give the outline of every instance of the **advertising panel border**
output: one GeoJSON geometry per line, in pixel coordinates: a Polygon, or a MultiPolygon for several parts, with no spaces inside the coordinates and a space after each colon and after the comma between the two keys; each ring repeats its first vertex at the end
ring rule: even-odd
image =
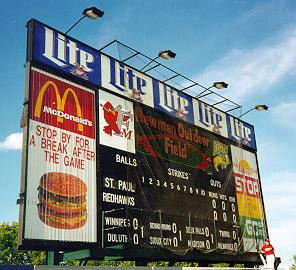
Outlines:
{"type": "MultiPolygon", "coordinates": [[[[72,242],[48,239],[33,239],[30,237],[25,237],[25,233],[26,229],[25,220],[27,209],[27,204],[26,200],[28,192],[28,166],[29,158],[24,157],[24,160],[22,170],[21,191],[24,189],[23,195],[24,201],[20,202],[21,206],[20,217],[20,227],[19,240],[20,248],[23,249],[50,250],[59,247],[65,249],[65,250],[73,248],[87,248],[97,246],[101,243],[100,238],[96,238],[95,243],[90,243],[83,241],[72,242]]],[[[80,88],[87,89],[93,96],[93,103],[94,119],[97,119],[97,113],[95,109],[95,103],[97,92],[89,88],[84,87],[61,78],[56,75],[37,69],[29,63],[26,65],[28,76],[26,86],[26,96],[29,101],[32,99],[31,92],[32,84],[32,73],[38,71],[44,74],[43,77],[47,74],[56,79],[60,78],[63,82],[68,83],[75,87],[75,85],[80,88]]],[[[28,156],[29,146],[29,140],[30,118],[32,118],[31,111],[32,111],[31,102],[25,102],[27,112],[26,121],[26,126],[22,127],[26,130],[24,138],[25,147],[22,149],[26,149],[24,156],[28,156]]],[[[54,82],[48,85],[54,89],[56,89],[56,101],[52,103],[63,111],[66,104],[66,99],[68,99],[67,91],[71,92],[74,90],[68,89],[61,97],[60,94],[56,87],[54,82]]],[[[79,113],[78,106],[82,109],[81,105],[85,106],[85,105],[77,103],[82,102],[77,99],[76,93],[72,92],[71,97],[76,105],[77,113],[79,113]]],[[[94,229],[96,234],[100,237],[99,231],[100,225],[98,222],[98,217],[96,214],[94,217],[96,225],[94,229]]],[[[58,119],[54,109],[48,109],[47,113],[58,119]]],[[[61,148],[56,151],[66,152],[70,149],[66,145],[63,149],[61,148]]],[[[97,185],[95,181],[95,197],[97,197],[97,185]]],[[[81,124],[76,123],[75,125],[78,131],[81,124]]],[[[51,116],[43,119],[48,122],[51,116]]],[[[94,138],[96,138],[97,129],[95,130],[94,138]]],[[[52,142],[52,147],[55,147],[53,140],[52,142]]],[[[46,146],[50,147],[50,141],[46,146]]],[[[95,175],[97,175],[97,170],[95,170],[95,175]]],[[[41,97],[43,100],[43,92],[41,97]]],[[[73,121],[76,117],[72,117],[73,121]]],[[[69,141],[71,135],[69,133],[69,141]]],[[[44,92],[47,90],[44,87],[44,92]]],[[[97,147],[95,143],[94,147],[97,147]]],[[[38,97],[37,102],[38,104],[38,97]]]]}

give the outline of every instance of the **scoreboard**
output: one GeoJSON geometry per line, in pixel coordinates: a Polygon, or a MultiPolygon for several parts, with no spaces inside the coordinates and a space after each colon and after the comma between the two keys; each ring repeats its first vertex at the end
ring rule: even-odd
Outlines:
{"type": "MultiPolygon", "coordinates": [[[[136,103],[134,109],[134,120],[136,149],[135,153],[123,151],[104,145],[100,145],[99,152],[102,157],[99,162],[102,187],[102,199],[104,238],[105,245],[110,246],[127,243],[150,248],[159,247],[183,253],[195,249],[206,252],[212,251],[225,252],[231,254],[238,254],[244,246],[239,244],[242,236],[239,224],[239,216],[236,195],[236,190],[231,167],[230,147],[227,141],[195,126],[159,111],[154,110],[146,106],[136,103]]],[[[113,99],[111,93],[108,98],[113,99]]],[[[129,124],[132,125],[132,119],[129,124]]]]}
{"type": "Polygon", "coordinates": [[[185,259],[188,254],[193,252],[197,260],[204,255],[213,260],[226,259],[235,262],[256,261],[256,246],[261,245],[267,234],[267,229],[256,154],[257,150],[253,126],[151,77],[125,64],[32,18],[28,23],[27,81],[25,93],[27,118],[25,122],[21,192],[25,200],[20,206],[20,245],[27,249],[67,250],[82,248],[97,250],[103,256],[112,252],[116,257],[119,246],[125,258],[145,257],[148,251],[153,251],[157,260],[165,250],[174,259],[185,259]],[[137,254],[131,254],[129,250],[137,250],[137,254]]]}

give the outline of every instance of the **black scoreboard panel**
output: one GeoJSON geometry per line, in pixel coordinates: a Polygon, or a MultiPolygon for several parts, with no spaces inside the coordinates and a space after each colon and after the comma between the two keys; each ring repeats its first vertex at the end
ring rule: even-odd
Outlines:
{"type": "Polygon", "coordinates": [[[101,201],[103,212],[103,227],[104,247],[110,247],[124,244],[152,248],[167,249],[178,254],[184,254],[191,250],[197,250],[204,253],[213,252],[235,255],[241,253],[242,246],[241,241],[242,234],[239,227],[239,218],[230,156],[230,147],[227,142],[221,138],[178,119],[144,106],[137,105],[135,118],[136,154],[130,153],[102,145],[99,146],[100,160],[101,201]],[[154,124],[148,123],[153,118],[154,124]],[[188,136],[183,135],[185,129],[188,136]]]}

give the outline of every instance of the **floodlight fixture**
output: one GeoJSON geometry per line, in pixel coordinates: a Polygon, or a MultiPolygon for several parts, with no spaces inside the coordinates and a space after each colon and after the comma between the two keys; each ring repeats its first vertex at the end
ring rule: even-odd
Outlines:
{"type": "Polygon", "coordinates": [[[176,56],[176,53],[175,53],[170,50],[163,50],[165,51],[160,51],[158,55],[158,57],[160,57],[166,60],[173,58],[177,57],[176,56]]]}
{"type": "Polygon", "coordinates": [[[261,111],[268,110],[268,106],[264,105],[256,105],[255,108],[256,110],[261,111]]]}
{"type": "Polygon", "coordinates": [[[213,87],[218,88],[216,89],[221,89],[229,87],[228,86],[228,84],[222,81],[223,82],[215,82],[213,83],[213,87]]]}
{"type": "MultiPolygon", "coordinates": [[[[140,71],[142,71],[147,67],[153,62],[155,62],[156,59],[161,58],[167,60],[172,59],[170,58],[174,58],[176,57],[176,53],[172,52],[174,51],[168,50],[163,50],[158,53],[158,57],[157,55],[154,59],[150,59],[152,60],[142,68],[141,69],[140,71]]],[[[160,65],[161,64],[157,64],[157,65],[143,72],[147,72],[147,71],[152,69],[160,65]]]]}
{"type": "Polygon", "coordinates": [[[93,19],[94,20],[98,18],[103,17],[104,13],[104,12],[95,7],[89,7],[91,8],[86,8],[83,12],[82,14],[89,18],[93,19]]]}
{"type": "Polygon", "coordinates": [[[213,85],[207,88],[200,93],[196,96],[194,97],[199,98],[212,94],[213,93],[215,93],[211,90],[210,89],[214,87],[217,89],[223,89],[228,87],[228,84],[222,81],[223,82],[214,82],[213,85]],[[209,93],[206,93],[207,92],[209,93]],[[205,93],[207,94],[204,94],[205,93]]]}
{"type": "Polygon", "coordinates": [[[83,16],[80,19],[67,30],[64,34],[68,34],[78,23],[86,17],[87,17],[94,20],[98,18],[103,17],[104,13],[104,12],[95,7],[92,7],[84,9],[83,14],[82,12],[83,16]]]}
{"type": "Polygon", "coordinates": [[[260,111],[264,111],[268,110],[268,106],[264,105],[256,105],[256,106],[250,109],[244,113],[239,116],[238,118],[240,118],[245,115],[251,111],[256,110],[260,111]]]}

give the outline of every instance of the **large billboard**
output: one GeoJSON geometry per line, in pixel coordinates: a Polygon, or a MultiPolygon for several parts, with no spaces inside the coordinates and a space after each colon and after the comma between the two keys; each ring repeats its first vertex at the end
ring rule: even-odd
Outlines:
{"type": "Polygon", "coordinates": [[[267,230],[256,155],[256,144],[253,126],[149,76],[38,21],[32,19],[29,23],[28,68],[29,78],[27,82],[28,118],[24,140],[26,145],[22,183],[25,199],[21,207],[22,243],[25,248],[38,247],[53,249],[80,247],[94,247],[100,250],[100,254],[118,255],[118,245],[127,258],[143,257],[153,251],[153,258],[163,258],[164,254],[170,258],[201,258],[214,261],[221,259],[237,262],[257,261],[256,248],[267,235],[267,230]]]}

